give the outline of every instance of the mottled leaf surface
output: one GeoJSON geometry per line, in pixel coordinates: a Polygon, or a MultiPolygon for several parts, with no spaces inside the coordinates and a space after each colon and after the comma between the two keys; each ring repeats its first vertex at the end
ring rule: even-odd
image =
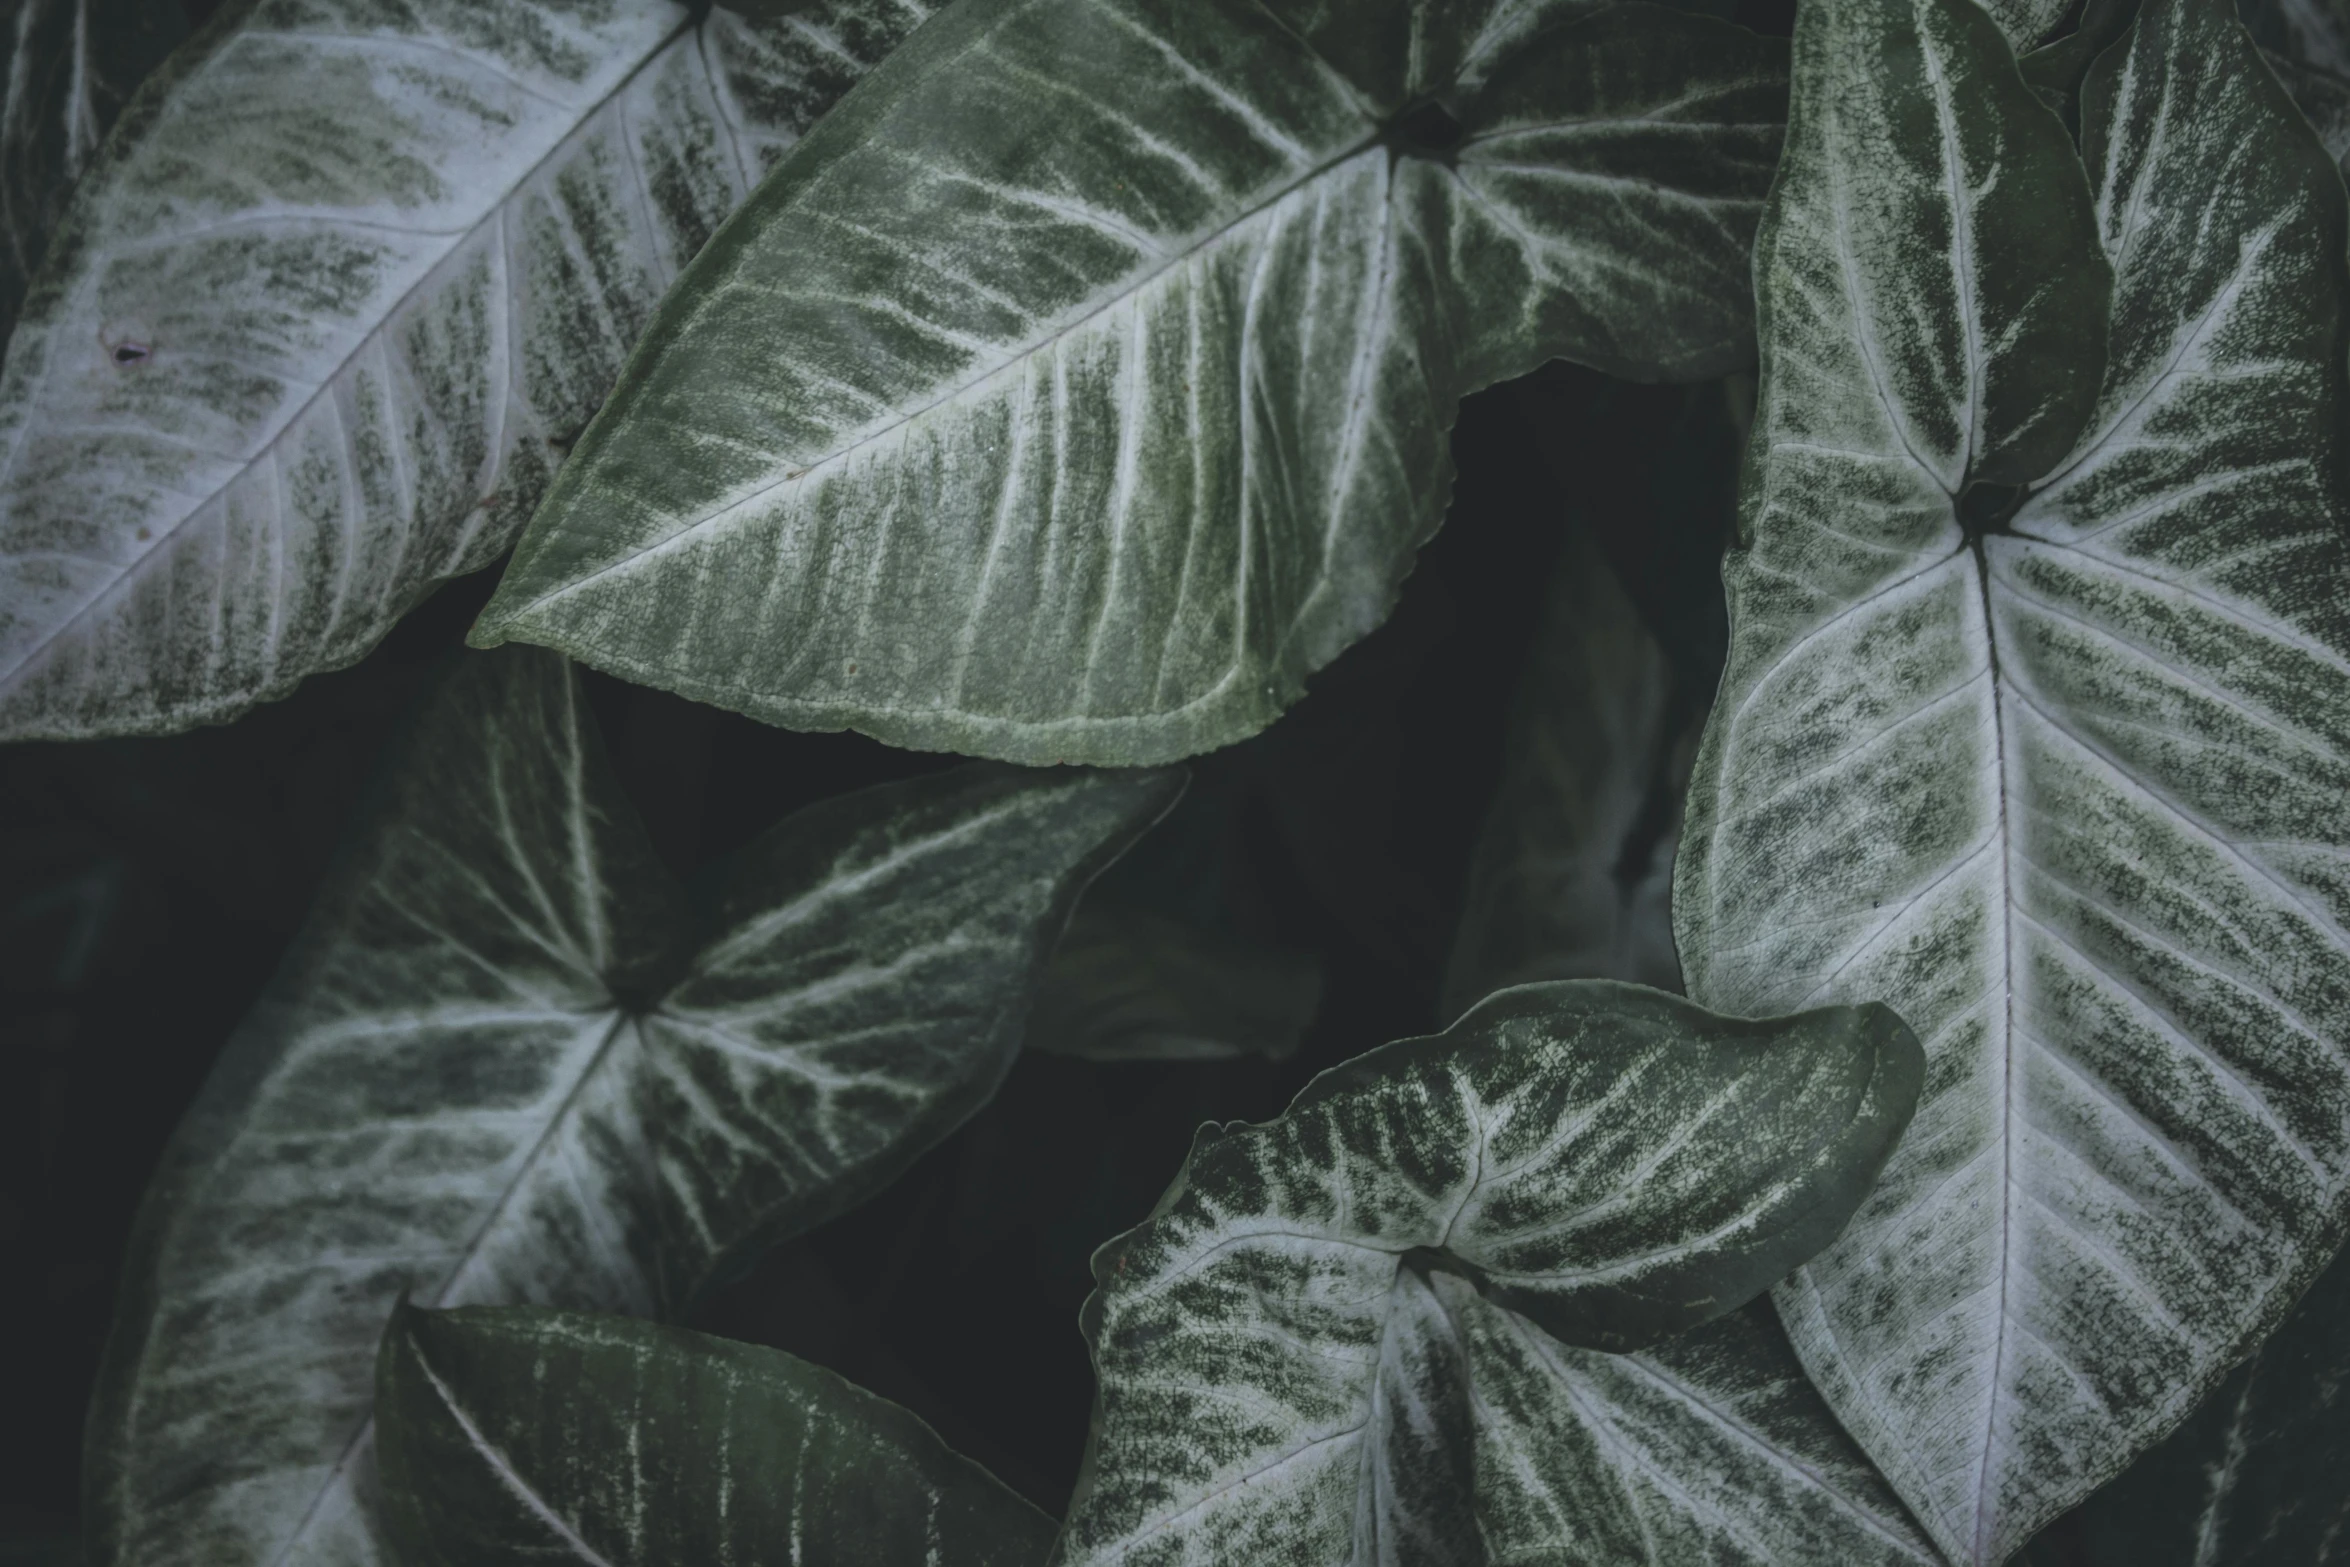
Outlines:
{"type": "Polygon", "coordinates": [[[1381,621],[1450,490],[1446,434],[1461,394],[1561,355],[1645,379],[1719,374],[1750,354],[1747,248],[1784,112],[1783,46],[1712,20],[1635,5],[1529,33],[1554,7],[1387,0],[1357,10],[1223,0],[974,0],[925,30],[790,156],[663,304],[656,335],[549,494],[474,636],[544,642],[611,671],[794,728],[854,728],[895,743],[1033,761],[1151,762],[1211,749],[1261,729],[1302,693],[1304,677],[1381,621]],[[1451,114],[1405,114],[1432,97],[1451,114]]]}
{"type": "Polygon", "coordinates": [[[743,853],[714,925],[696,935],[607,769],[568,665],[537,651],[468,660],[419,721],[379,808],[177,1135],[142,1213],[90,1429],[89,1520],[98,1563],[374,1562],[370,1367],[391,1306],[523,1303],[672,1315],[749,1250],[836,1213],[883,1183],[985,1100],[1015,1056],[1035,974],[1084,882],[1171,799],[1170,777],[968,768],[840,798],[788,818],[743,853]]]}
{"type": "Polygon", "coordinates": [[[386,1534],[406,1567],[469,1567],[561,1561],[623,1567],[1038,1567],[1052,1544],[1054,1522],[945,1444],[914,1415],[817,1367],[778,1351],[634,1320],[524,1307],[427,1312],[403,1304],[388,1326],[377,1367],[386,1534]]]}
{"type": "Polygon", "coordinates": [[[187,33],[186,15],[178,0],[11,0],[0,12],[0,346],[8,340],[17,310],[72,188],[129,96],[187,33]]]}
{"type": "Polygon", "coordinates": [[[1848,1233],[1779,1292],[1790,1335],[1831,1405],[1955,1559],[1993,1563],[2157,1439],[2274,1323],[2338,1238],[2350,1132],[2350,830],[2350,607],[2342,561],[2343,187],[2228,11],[2214,0],[2154,0],[2090,73],[2081,102],[2085,186],[2055,117],[2020,93],[2007,51],[1962,3],[1808,8],[1799,19],[1788,161],[1758,244],[1762,395],[1730,585],[1732,660],[1701,754],[1676,878],[1676,922],[1691,995],[1711,1007],[1756,1012],[1879,996],[1918,1028],[1931,1063],[1916,1124],[1848,1233]],[[1940,120],[1947,159],[1898,136],[1889,94],[1940,120]],[[1928,79],[1903,82],[1870,38],[1909,28],[1928,79]],[[2106,368],[2084,401],[2079,368],[2106,368]]]}
{"type": "Polygon", "coordinates": [[[2350,1253],[2342,1253],[2249,1360],[2232,1370],[2178,1429],[2036,1542],[2021,1559],[2027,1567],[2330,1567],[2350,1553],[2350,1370],[2350,1253]]]}
{"type": "Polygon", "coordinates": [[[1057,1559],[1070,1563],[1688,1560],[1650,1548],[1610,1555],[1659,1529],[1724,1561],[1777,1561],[1768,1544],[1802,1515],[1846,1561],[1923,1561],[1916,1539],[1869,1505],[1882,1488],[1835,1489],[1836,1473],[1806,1475],[1738,1401],[1803,1400],[1784,1357],[1744,1395],[1729,1392],[1751,1368],[1775,1363],[1752,1319],[1717,1323],[1839,1230],[1905,1124],[1922,1061],[1913,1036],[1884,1008],[1835,1009],[1764,1022],[1723,1019],[1644,987],[1584,980],[1519,987],[1488,999],[1443,1035],[1386,1046],[1318,1078],[1276,1122],[1203,1128],[1184,1171],[1147,1223],[1103,1247],[1082,1321],[1101,1381],[1093,1441],[1057,1559]],[[1714,1322],[1680,1373],[1590,1350],[1635,1348],[1714,1322]],[[1763,1519],[1740,1493],[1760,1470],[1771,1501],[1796,1501],[1787,1518],[1763,1519]],[[1730,1473],[1681,1472],[1664,1453],[1677,1444],[1724,1461],[1730,1473]],[[1603,1395],[1579,1403],[1578,1387],[1614,1373],[1603,1395]]]}
{"type": "Polygon", "coordinates": [[[158,76],[82,185],[30,295],[0,378],[0,736],[57,737],[161,731],[224,720],[362,655],[429,588],[501,554],[608,389],[661,294],[784,146],[931,8],[927,0],[836,0],[763,25],[654,0],[234,0],[158,76]]]}
{"type": "Polygon", "coordinates": [[[1444,1015],[1457,1016],[1480,997],[1509,985],[1550,979],[1613,978],[1678,992],[1681,984],[1670,921],[1670,876],[1679,823],[1673,810],[1658,820],[1651,804],[1680,800],[1690,758],[1672,727],[1674,671],[1586,530],[1571,532],[1557,564],[1512,711],[1498,790],[1477,843],[1444,989],[1444,1015]]]}

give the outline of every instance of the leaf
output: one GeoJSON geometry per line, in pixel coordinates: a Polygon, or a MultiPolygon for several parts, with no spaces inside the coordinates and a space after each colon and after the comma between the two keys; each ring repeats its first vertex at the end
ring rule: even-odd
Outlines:
{"type": "Polygon", "coordinates": [[[2056,195],[2070,154],[1965,4],[1923,0],[1914,7],[1810,7],[1799,20],[1788,160],[1757,246],[1764,374],[1739,549],[1726,570],[1735,627],[1731,662],[1698,762],[1673,899],[1691,996],[1714,1009],[1760,1012],[1882,996],[1918,1028],[1932,1062],[1917,1125],[1847,1234],[1779,1292],[1791,1338],[1833,1408],[1957,1561],[1993,1563],[2161,1436],[2276,1319],[2339,1238],[2350,1143],[2350,852],[2340,804],[2350,780],[2350,630],[2343,584],[2342,185],[2231,17],[2213,0],[2154,0],[2090,75],[2081,110],[2093,207],[2056,195]],[[1912,19],[1951,108],[1955,169],[1867,117],[1902,85],[1858,36],[1875,19],[1912,19]],[[2110,313],[2110,354],[2092,405],[2074,398],[2088,324],[2110,313]],[[1972,229],[1919,219],[1949,189],[1974,201],[1972,229]],[[1973,237],[1973,271],[1949,263],[1951,234],[1973,237]],[[2110,312],[2081,296],[2111,269],[2110,312]]]}
{"type": "Polygon", "coordinates": [[[774,1350],[631,1320],[520,1307],[429,1312],[402,1304],[387,1329],[377,1370],[387,1531],[403,1562],[425,1567],[568,1560],[605,1564],[825,1564],[829,1567],[1035,1567],[1050,1549],[1055,1524],[977,1465],[951,1451],[914,1415],[815,1366],[774,1350]]]}
{"type": "Polygon", "coordinates": [[[2350,169],[2350,76],[2315,66],[2305,65],[2271,54],[2266,61],[2314,129],[2326,151],[2342,169],[2350,169]]]}
{"type": "Polygon", "coordinates": [[[2260,47],[2300,65],[2330,69],[2339,74],[2350,70],[2350,12],[2340,0],[2237,0],[2237,13],[2260,47]]]}
{"type": "Polygon", "coordinates": [[[2073,0],[1982,0],[1983,7],[1991,16],[2018,54],[2046,41],[2073,10],[2073,0]]]}
{"type": "Polygon", "coordinates": [[[27,283],[39,264],[66,199],[124,102],[188,32],[185,14],[177,0],[15,0],[8,15],[0,16],[0,346],[10,335],[27,283]]]}
{"type": "Polygon", "coordinates": [[[2066,1518],[2072,1551],[2057,1554],[2050,1531],[2026,1553],[2027,1567],[2306,1567],[2328,1561],[2350,1519],[2350,1497],[2340,1484],[2341,1455],[2350,1449],[2350,1401],[2343,1396],[2350,1373],[2350,1252],[2340,1253],[2252,1358],[2230,1372],[2180,1428],[2066,1518]]]}
{"type": "Polygon", "coordinates": [[[1709,1511],[1713,1476],[1690,1472],[1708,1499],[1659,1488],[1677,1469],[1652,1455],[1678,1444],[1760,1471],[1773,1502],[1797,1498],[1841,1560],[1926,1561],[1885,1541],[1901,1531],[1841,1499],[1726,1409],[1692,1396],[1729,1375],[1751,1334],[1725,1327],[1688,1358],[1682,1378],[1588,1348],[1636,1349],[1730,1313],[1841,1228],[1906,1122],[1922,1058],[1904,1025],[1882,1008],[1843,1009],[1759,1022],[1724,1019],[1641,987],[1588,980],[1519,987],[1488,999],[1442,1035],[1385,1046],[1317,1078],[1274,1123],[1203,1127],[1184,1170],[1148,1221],[1095,1254],[1096,1289],[1081,1318],[1100,1381],[1094,1435],[1057,1559],[1064,1562],[1469,1561],[1481,1536],[1507,1561],[1623,1559],[1571,1549],[1576,1530],[1622,1541],[1656,1529],[1739,1561],[1781,1560],[1734,1541],[1748,1522],[1785,1540],[1786,1518],[1709,1511]],[[1606,1386],[1606,1407],[1577,1403],[1581,1385],[1606,1386]]]}
{"type": "Polygon", "coordinates": [[[1457,1016],[1481,996],[1510,985],[1549,979],[1614,978],[1678,992],[1681,980],[1669,922],[1670,873],[1689,756],[1672,726],[1674,681],[1670,660],[1642,623],[1588,532],[1576,528],[1562,550],[1514,703],[1499,786],[1478,841],[1444,989],[1444,1015],[1457,1016]]]}
{"type": "Polygon", "coordinates": [[[674,1316],[763,1245],[836,1214],[891,1179],[987,1099],[1015,1056],[1036,973],[1083,883],[1171,801],[1171,777],[967,768],[839,797],[787,819],[742,853],[708,931],[694,931],[611,777],[568,665],[538,653],[467,660],[425,714],[295,949],[223,1057],[167,1153],[141,1216],[91,1424],[90,1522],[97,1565],[375,1560],[369,1486],[371,1359],[392,1305],[529,1303],[674,1316]]]}
{"type": "Polygon", "coordinates": [[[2339,167],[2350,168],[2350,9],[2339,0],[2239,0],[2239,14],[2270,65],[2339,167]]]}
{"type": "Polygon", "coordinates": [[[2020,57],[2018,67],[2025,80],[2064,121],[2069,132],[2079,138],[2079,92],[2095,59],[2127,30],[2135,15],[2138,0],[2087,0],[2074,30],[2020,57]]]}
{"type": "Polygon", "coordinates": [[[1390,0],[1344,11],[1241,0],[973,0],[922,32],[791,156],[664,303],[652,340],[548,497],[473,635],[481,646],[518,638],[790,728],[853,728],[896,744],[1033,761],[1145,762],[1207,751],[1261,729],[1302,693],[1304,678],[1381,621],[1450,487],[1445,435],[1462,394],[1562,354],[1640,377],[1701,377],[1734,367],[1748,354],[1747,242],[1777,144],[1783,47],[1715,21],[1630,5],[1526,36],[1557,9],[1390,0]]]}
{"type": "Polygon", "coordinates": [[[661,293],[761,173],[768,158],[929,10],[929,0],[840,0],[770,25],[715,14],[698,28],[678,3],[582,6],[547,0],[235,0],[154,82],[83,183],[20,322],[0,383],[0,738],[146,733],[222,721],[360,656],[439,581],[483,567],[503,552],[608,388],[661,293]]]}

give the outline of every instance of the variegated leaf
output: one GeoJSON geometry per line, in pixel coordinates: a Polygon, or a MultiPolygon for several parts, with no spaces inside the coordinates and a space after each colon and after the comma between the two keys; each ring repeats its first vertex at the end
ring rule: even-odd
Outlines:
{"type": "Polygon", "coordinates": [[[1171,777],[969,768],[841,797],[787,819],[744,853],[700,946],[606,766],[569,666],[536,652],[470,660],[425,712],[379,808],[174,1140],[142,1213],[91,1425],[88,1518],[99,1566],[379,1561],[372,1516],[371,1365],[387,1314],[404,1294],[427,1306],[518,1302],[672,1315],[751,1251],[859,1201],[986,1100],[1015,1056],[1036,972],[1084,882],[1172,799],[1171,777]]]}
{"type": "Polygon", "coordinates": [[[81,187],[30,296],[0,379],[0,737],[60,737],[168,730],[224,720],[368,651],[401,613],[442,580],[487,564],[503,551],[612,382],[662,292],[785,145],[932,7],[931,0],[834,0],[766,25],[661,0],[234,0],[157,78],[81,187]]]}
{"type": "Polygon", "coordinates": [[[0,346],[7,342],[20,303],[71,189],[127,99],[188,31],[180,0],[11,0],[0,8],[0,346]]]}
{"type": "Polygon", "coordinates": [[[627,1567],[1040,1567],[1053,1541],[1053,1520],[946,1446],[914,1415],[805,1362],[777,1351],[628,1319],[519,1307],[425,1312],[403,1304],[387,1328],[377,1370],[386,1530],[404,1567],[475,1567],[560,1561],[627,1567]]]}
{"type": "Polygon", "coordinates": [[[1526,985],[1489,998],[1443,1035],[1385,1046],[1318,1078],[1276,1122],[1203,1128],[1184,1170],[1149,1220],[1095,1255],[1096,1290],[1081,1318],[1101,1380],[1093,1442],[1056,1560],[1065,1563],[1684,1561],[1777,1562],[1802,1530],[1825,1561],[1924,1563],[1931,1555],[1865,1473],[1753,1322],[1718,1323],[1841,1228],[1905,1123],[1923,1060],[1909,1031],[1884,1008],[1838,1009],[1761,1022],[1720,1019],[1665,994],[1615,982],[1526,985]],[[1694,1326],[1707,1335],[1648,1360],[1592,1352],[1640,1348],[1694,1326]],[[1778,1402],[1797,1415],[1792,1448],[1763,1406],[1778,1402]],[[1692,1453],[1729,1467],[1681,1470],[1692,1453]]]}
{"type": "Polygon", "coordinates": [[[2251,1358],[2232,1370],[2178,1429],[2034,1543],[2020,1560],[2028,1567],[2333,1567],[2350,1541],[2350,1486],[2345,1486],[2345,1454],[2350,1454],[2350,1251],[2343,1251],[2251,1358]]]}
{"type": "Polygon", "coordinates": [[[2343,186],[2221,0],[2152,0],[2090,73],[2080,104],[2087,188],[2054,117],[2026,96],[2006,50],[1962,0],[1908,0],[1879,8],[1810,4],[1799,18],[1788,159],[1757,255],[1765,370],[1739,550],[1730,564],[1733,656],[1700,759],[1676,881],[1676,920],[1692,996],[1734,1012],[1883,996],[1920,1029],[1931,1063],[1917,1124],[1848,1234],[1780,1291],[1790,1336],[1834,1409],[1956,1560],[1993,1563],[2163,1435],[2276,1320],[2339,1239],[2350,1140],[2350,602],[2343,539],[2343,186]],[[2077,395],[2105,315],[2112,323],[2103,384],[2077,395]]]}
{"type": "Polygon", "coordinates": [[[1718,22],[1635,5],[1529,32],[1564,5],[1377,0],[1341,11],[1296,0],[972,0],[921,33],[794,153],[665,303],[655,335],[535,517],[475,639],[541,641],[615,672],[796,728],[854,728],[895,743],[1027,760],[1151,761],[1207,750],[1261,729],[1301,694],[1305,677],[1382,620],[1449,491],[1446,432],[1461,394],[1561,355],[1647,378],[1718,374],[1749,354],[1747,242],[1778,140],[1782,46],[1718,22]]]}

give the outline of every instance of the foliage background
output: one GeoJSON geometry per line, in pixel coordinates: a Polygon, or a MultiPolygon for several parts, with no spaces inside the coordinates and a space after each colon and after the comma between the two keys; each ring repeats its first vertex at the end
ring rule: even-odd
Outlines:
{"type": "MultiPolygon", "coordinates": [[[[1710,692],[1725,636],[1716,570],[1735,478],[1726,451],[1710,472],[1664,456],[1675,430],[1720,388],[1637,387],[1557,364],[1468,400],[1452,441],[1459,479],[1446,527],[1423,554],[1390,621],[1315,679],[1309,697],[1263,737],[1192,763],[1198,786],[1227,780],[1246,800],[1225,869],[1252,938],[1321,956],[1324,1003],[1303,1047],[1288,1060],[1108,1065],[1028,1053],[996,1100],[876,1201],[777,1252],[711,1302],[691,1325],[801,1354],[917,1412],[947,1440],[1054,1514],[1066,1504],[1085,1436],[1093,1380],[1075,1324],[1095,1246],[1142,1218],[1179,1165],[1201,1120],[1269,1118],[1315,1073],[1376,1043],[1441,1027],[1437,997],[1473,842],[1498,773],[1506,713],[1553,557],[1571,525],[1591,528],[1686,678],[1692,702],[1710,692]]],[[[69,1530],[79,1483],[79,1431],[136,1202],[173,1125],[296,929],[381,747],[488,596],[494,571],[452,584],[406,620],[372,656],[228,727],[163,738],[0,747],[0,1345],[0,1546],[69,1530]]],[[[585,675],[622,777],[671,867],[684,876],[814,799],[952,764],[849,734],[794,734],[590,673],[585,675]]],[[[1786,33],[1792,0],[1740,7],[1746,25],[1786,33]]]]}

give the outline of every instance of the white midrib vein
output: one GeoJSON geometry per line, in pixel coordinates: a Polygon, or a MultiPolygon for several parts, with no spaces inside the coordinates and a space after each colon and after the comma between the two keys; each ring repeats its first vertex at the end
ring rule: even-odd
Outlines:
{"type": "Polygon", "coordinates": [[[577,1560],[593,1567],[614,1567],[607,1558],[596,1552],[558,1512],[521,1476],[503,1450],[489,1440],[457,1398],[453,1389],[425,1362],[420,1352],[415,1359],[418,1367],[477,1455],[503,1488],[553,1533],[577,1560]]]}
{"type": "MultiPolygon", "coordinates": [[[[636,1022],[631,1015],[616,1010],[606,1033],[568,1088],[497,1201],[460,1253],[430,1304],[437,1309],[448,1304],[532,1172],[547,1155],[587,1085],[597,1077],[618,1041],[636,1022]]],[[[347,1471],[374,1433],[375,1419],[372,1411],[360,1421],[343,1450],[319,1484],[299,1523],[271,1559],[271,1567],[285,1567],[321,1514],[328,1497],[346,1481],[347,1471]]],[[[584,1559],[601,1561],[591,1555],[584,1559]]]]}
{"type": "MultiPolygon", "coordinates": [[[[656,540],[640,544],[502,614],[500,624],[509,625],[523,616],[570,596],[605,577],[666,553],[787,487],[805,485],[846,464],[863,451],[901,437],[926,416],[982,390],[1094,324],[1325,176],[1380,144],[1382,132],[1375,122],[1359,138],[1298,172],[1245,198],[1240,211],[1211,227],[1167,245],[1128,240],[1152,259],[1146,267],[1115,282],[1041,335],[1015,341],[972,372],[948,384],[914,407],[889,410],[824,453],[786,463],[778,459],[781,476],[754,481],[702,510],[656,540]]],[[[1484,141],[1529,134],[1548,127],[1520,125],[1464,140],[1455,157],[1484,141]]],[[[1445,172],[1463,199],[1486,204],[1448,168],[1445,172]]],[[[1388,215],[1380,227],[1383,240],[1393,226],[1392,183],[1383,199],[1388,215]]],[[[838,164],[826,166],[804,190],[817,191],[838,164]]],[[[1042,198],[1043,192],[1023,192],[1019,196],[1042,198]]],[[[1386,293],[1384,273],[1378,286],[1386,293]]],[[[622,408],[619,398],[608,407],[622,408]]]]}
{"type": "MultiPolygon", "coordinates": [[[[44,636],[30,646],[13,667],[0,671],[2,689],[36,666],[52,645],[82,624],[91,613],[162,554],[175,539],[257,463],[273,459],[279,442],[380,338],[386,324],[440,276],[448,261],[491,224],[502,222],[507,204],[570,146],[576,135],[630,88],[645,71],[664,58],[680,37],[698,29],[688,20],[666,34],[600,97],[582,108],[575,122],[491,201],[481,217],[461,229],[446,232],[447,242],[401,294],[385,303],[377,320],[314,386],[309,396],[287,406],[273,428],[259,439],[257,456],[240,462],[235,474],[192,502],[177,520],[155,531],[155,537],[44,636]]],[[[4,459],[0,459],[0,476],[12,473],[34,420],[27,417],[18,426],[4,459]]],[[[61,356],[53,348],[42,363],[41,385],[45,387],[61,356]]],[[[480,57],[452,49],[450,53],[504,79],[502,74],[480,57]]],[[[410,231],[414,233],[443,237],[440,231],[410,231]]],[[[503,455],[493,450],[492,461],[503,455]]]]}

